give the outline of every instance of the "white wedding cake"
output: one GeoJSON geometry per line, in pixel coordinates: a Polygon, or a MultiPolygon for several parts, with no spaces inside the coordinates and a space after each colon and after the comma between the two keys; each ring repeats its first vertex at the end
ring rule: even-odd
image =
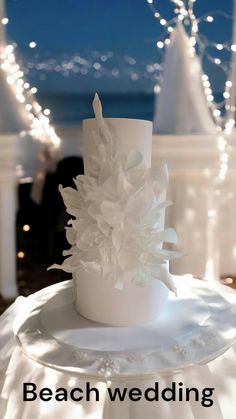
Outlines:
{"type": "Polygon", "coordinates": [[[53,265],[73,274],[76,312],[93,321],[119,326],[138,325],[153,322],[164,312],[167,303],[169,291],[177,292],[169,268],[169,259],[179,254],[162,248],[163,242],[176,243],[176,235],[174,230],[164,228],[165,208],[171,203],[166,200],[166,189],[168,182],[167,166],[164,162],[160,168],[151,168],[152,142],[152,122],[143,120],[103,118],[101,103],[96,94],[93,103],[95,118],[83,121],[84,160],[85,174],[77,177],[75,181],[76,189],[68,187],[60,189],[67,211],[72,217],[66,228],[67,239],[72,247],[63,253],[67,257],[61,266],[53,265]]]}

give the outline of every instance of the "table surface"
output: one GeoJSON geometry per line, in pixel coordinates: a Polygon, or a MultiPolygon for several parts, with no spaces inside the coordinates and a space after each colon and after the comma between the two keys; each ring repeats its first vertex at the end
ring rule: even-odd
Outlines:
{"type": "MultiPolygon", "coordinates": [[[[147,419],[170,419],[174,417],[184,419],[235,419],[236,415],[235,393],[236,389],[236,364],[235,360],[236,344],[215,360],[201,366],[189,368],[181,373],[170,374],[166,376],[143,380],[142,375],[136,377],[132,380],[124,381],[117,383],[115,379],[110,380],[94,379],[85,376],[81,377],[72,373],[63,372],[43,365],[33,360],[23,352],[18,344],[13,331],[17,329],[22,313],[26,312],[37,300],[37,294],[27,297],[19,297],[15,302],[0,318],[1,337],[0,342],[0,418],[5,419],[32,419],[32,412],[35,419],[45,419],[55,417],[59,419],[70,418],[118,419],[122,418],[147,419]],[[53,399],[47,402],[39,399],[32,401],[23,401],[23,383],[33,383],[37,385],[37,391],[48,386],[53,392],[58,388],[64,388],[68,390],[78,387],[84,396],[80,402],[71,400],[60,402],[53,399]],[[145,392],[148,388],[154,388],[157,381],[161,390],[174,385],[179,389],[179,383],[183,382],[183,389],[196,387],[200,400],[196,402],[195,397],[190,397],[190,401],[166,401],[162,400],[149,402],[144,396],[145,392]],[[114,391],[117,387],[122,390],[126,388],[128,392],[135,386],[141,396],[139,401],[133,401],[127,396],[124,401],[111,401],[109,390],[114,391]],[[206,407],[201,404],[204,389],[214,388],[212,397],[213,405],[210,407],[206,407]],[[97,388],[99,400],[97,402],[93,397],[87,402],[85,397],[87,385],[97,388]]],[[[224,297],[232,303],[236,304],[236,293],[226,288],[224,297]]]]}

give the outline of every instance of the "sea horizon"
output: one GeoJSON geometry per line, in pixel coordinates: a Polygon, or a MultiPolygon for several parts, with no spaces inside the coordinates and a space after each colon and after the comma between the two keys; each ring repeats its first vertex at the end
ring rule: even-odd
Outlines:
{"type": "MultiPolygon", "coordinates": [[[[81,123],[83,119],[94,117],[92,106],[92,102],[94,93],[70,93],[66,92],[62,93],[54,92],[40,92],[37,97],[42,107],[51,109],[51,120],[54,125],[76,125],[81,123]]],[[[143,119],[152,121],[154,116],[154,111],[156,98],[154,92],[142,92],[132,93],[128,92],[102,93],[100,95],[102,101],[104,116],[109,117],[143,119]]],[[[215,95],[217,102],[220,102],[222,95],[220,92],[215,95]]]]}

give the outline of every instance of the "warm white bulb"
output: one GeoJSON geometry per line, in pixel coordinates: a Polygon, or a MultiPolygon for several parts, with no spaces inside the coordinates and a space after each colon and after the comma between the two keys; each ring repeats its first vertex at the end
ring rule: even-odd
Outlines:
{"type": "Polygon", "coordinates": [[[19,259],[23,259],[25,257],[25,253],[23,251],[19,251],[17,254],[17,256],[19,259]]]}
{"type": "Polygon", "coordinates": [[[159,94],[161,89],[160,90],[160,86],[159,85],[155,85],[154,88],[154,92],[155,94],[159,94]]]}
{"type": "Polygon", "coordinates": [[[48,116],[49,115],[50,115],[51,112],[50,109],[46,109],[43,111],[44,115],[48,116]]]}
{"type": "Polygon", "coordinates": [[[189,46],[193,46],[191,47],[195,46],[196,42],[196,41],[195,37],[191,36],[193,37],[190,37],[189,42],[189,46]]]}
{"type": "Polygon", "coordinates": [[[101,66],[102,65],[98,62],[96,62],[93,64],[93,68],[96,70],[100,70],[101,66]]]}
{"type": "Polygon", "coordinates": [[[216,108],[213,112],[213,114],[215,117],[219,117],[221,115],[221,111],[217,109],[216,108]]]}
{"type": "Polygon", "coordinates": [[[230,97],[230,93],[228,92],[224,92],[223,95],[224,98],[227,99],[230,97]]]}
{"type": "Polygon", "coordinates": [[[186,9],[184,8],[180,8],[180,14],[183,14],[181,15],[186,16],[188,13],[186,9]]]}
{"type": "Polygon", "coordinates": [[[36,87],[32,87],[31,90],[31,91],[33,94],[37,93],[37,88],[36,87]]]}
{"type": "Polygon", "coordinates": [[[157,47],[161,49],[162,48],[164,47],[164,43],[162,41],[158,41],[157,43],[157,47]]]}
{"type": "Polygon", "coordinates": [[[206,19],[206,21],[211,23],[212,21],[213,23],[214,18],[211,16],[207,16],[206,19]]]}
{"type": "Polygon", "coordinates": [[[14,49],[13,45],[7,45],[5,48],[5,50],[7,54],[11,54],[14,50],[14,49]]]}
{"type": "Polygon", "coordinates": [[[6,17],[5,16],[2,20],[2,24],[5,25],[7,25],[9,21],[10,20],[6,17]]]}
{"type": "Polygon", "coordinates": [[[208,101],[211,102],[215,99],[214,98],[213,95],[208,95],[207,98],[208,101]]]}
{"type": "Polygon", "coordinates": [[[223,45],[221,44],[217,44],[216,47],[218,50],[222,50],[223,49],[223,45]]]}
{"type": "Polygon", "coordinates": [[[10,20],[6,17],[2,19],[2,23],[3,25],[7,25],[9,21],[10,20]]]}
{"type": "Polygon", "coordinates": [[[160,21],[160,24],[164,26],[166,25],[167,21],[166,20],[162,18],[160,21]]]}
{"type": "Polygon", "coordinates": [[[22,79],[18,79],[17,82],[18,87],[19,86],[23,86],[24,84],[24,80],[22,79]]]}
{"type": "Polygon", "coordinates": [[[35,41],[31,41],[29,44],[30,49],[31,48],[35,48],[37,45],[35,41]]]}
{"type": "Polygon", "coordinates": [[[11,76],[7,76],[7,82],[9,85],[13,85],[14,83],[14,78],[11,76]]]}
{"type": "Polygon", "coordinates": [[[21,94],[23,93],[19,93],[16,95],[16,99],[21,103],[24,103],[25,101],[25,97],[21,94]]]}
{"type": "Polygon", "coordinates": [[[227,80],[225,84],[226,86],[230,88],[231,86],[232,88],[232,82],[229,80],[227,80]]]}
{"type": "Polygon", "coordinates": [[[206,95],[211,95],[212,94],[212,90],[208,87],[209,88],[205,88],[205,91],[206,95]]]}
{"type": "Polygon", "coordinates": [[[236,45],[234,44],[231,45],[231,50],[234,52],[236,52],[236,45]]]}

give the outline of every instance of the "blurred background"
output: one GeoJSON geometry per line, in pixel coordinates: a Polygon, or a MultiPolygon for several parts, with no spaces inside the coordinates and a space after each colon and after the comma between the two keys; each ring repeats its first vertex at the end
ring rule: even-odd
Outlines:
{"type": "MultiPolygon", "coordinates": [[[[190,131],[171,131],[171,135],[183,139],[198,135],[215,137],[212,155],[217,152],[217,162],[212,165],[210,156],[205,166],[197,166],[201,174],[207,169],[212,170],[212,177],[208,178],[208,193],[215,178],[214,197],[222,188],[223,181],[217,182],[222,168],[222,154],[229,155],[232,150],[232,143],[219,146],[219,135],[234,124],[234,94],[230,73],[234,78],[234,54],[236,46],[232,37],[234,25],[232,0],[199,0],[195,1],[167,0],[163,2],[152,0],[121,0],[117,1],[77,0],[1,0],[1,6],[0,145],[0,185],[0,207],[0,233],[2,237],[0,244],[0,266],[2,286],[0,304],[0,311],[4,310],[14,298],[17,292],[26,295],[45,286],[71,277],[61,271],[46,271],[49,265],[62,260],[62,250],[67,247],[64,232],[67,217],[58,189],[58,183],[64,186],[73,185],[72,177],[83,173],[81,121],[93,116],[91,104],[95,92],[99,92],[106,117],[138,118],[158,121],[158,100],[167,70],[165,62],[168,46],[178,41],[172,37],[177,22],[181,23],[200,62],[206,109],[201,111],[209,114],[215,129],[208,128],[190,131]],[[12,191],[11,197],[2,186],[7,184],[12,191]],[[12,235],[14,229],[15,235],[9,243],[5,236],[12,235]],[[10,136],[14,135],[15,139],[10,151],[10,136]],[[8,281],[16,282],[8,291],[8,281]],[[14,227],[8,234],[6,229],[7,225],[14,227]],[[16,271],[8,269],[16,263],[16,271]],[[29,121],[35,124],[28,128],[29,121]],[[12,206],[12,216],[9,211],[12,206]]],[[[208,252],[215,252],[210,248],[215,240],[215,217],[219,212],[211,202],[205,210],[210,223],[208,252]]],[[[184,55],[182,45],[174,65],[177,86],[180,72],[185,75],[186,68],[179,70],[177,64],[184,55]]],[[[228,278],[228,283],[233,285],[235,272],[231,267],[227,273],[225,269],[218,275],[228,278]]],[[[182,79],[182,95],[196,95],[186,88],[188,82],[184,75],[182,79]]],[[[177,115],[178,100],[171,99],[167,107],[172,106],[177,115]]],[[[171,160],[163,145],[163,157],[171,160]]],[[[197,107],[189,119],[194,119],[198,112],[197,107]]],[[[227,186],[227,194],[223,192],[224,197],[234,191],[227,186]]],[[[182,266],[177,273],[189,273],[182,266]]],[[[161,140],[169,133],[161,130],[161,140]]],[[[182,215],[182,222],[186,225],[186,217],[182,215]]],[[[182,106],[182,114],[186,114],[186,109],[182,106]]],[[[190,273],[202,276],[195,271],[190,273]]]]}
{"type": "MultiPolygon", "coordinates": [[[[52,119],[55,124],[74,124],[86,117],[92,116],[91,99],[96,90],[102,95],[105,116],[117,116],[152,119],[154,110],[154,86],[160,84],[164,49],[156,47],[158,40],[165,38],[166,29],[153,14],[149,6],[155,4],[166,19],[172,19],[175,15],[173,11],[175,5],[173,1],[153,2],[131,0],[125,1],[90,0],[85,2],[78,0],[49,0],[34,1],[28,0],[6,0],[6,7],[9,20],[7,31],[8,37],[18,44],[17,54],[28,80],[38,88],[38,97],[41,103],[52,110],[52,119]]],[[[232,0],[215,0],[213,5],[210,0],[198,0],[195,6],[197,16],[201,17],[217,10],[221,12],[215,16],[213,23],[203,19],[199,25],[199,30],[202,38],[207,37],[211,42],[224,43],[232,38],[232,0]]],[[[210,77],[214,93],[220,96],[224,90],[225,76],[224,71],[217,70],[216,65],[208,56],[214,48],[210,45],[203,57],[203,69],[210,77]]],[[[229,62],[231,52],[224,48],[220,53],[222,61],[229,62]]]]}

